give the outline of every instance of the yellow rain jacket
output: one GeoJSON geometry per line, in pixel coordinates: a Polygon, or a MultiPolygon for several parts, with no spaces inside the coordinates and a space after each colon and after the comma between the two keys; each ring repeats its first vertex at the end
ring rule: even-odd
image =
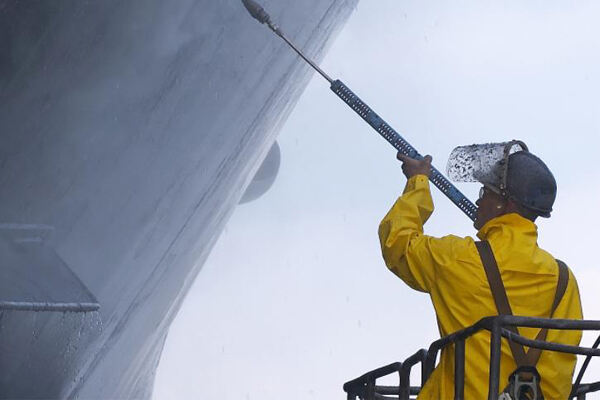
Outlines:
{"type": "MultiPolygon", "coordinates": [[[[473,239],[469,237],[463,238],[451,235],[440,238],[423,235],[423,225],[434,210],[428,179],[425,175],[418,175],[409,179],[403,194],[396,202],[380,224],[379,235],[384,259],[389,269],[415,290],[429,293],[437,316],[440,335],[445,336],[475,323],[484,317],[498,314],[482,264],[473,239]]],[[[507,214],[489,221],[476,235],[482,240],[488,240],[494,252],[514,315],[538,317],[549,317],[558,279],[558,267],[553,256],[537,246],[537,228],[534,223],[516,214],[507,214]]],[[[488,391],[490,333],[485,330],[466,340],[465,380],[465,398],[472,400],[487,399],[488,391]]],[[[541,387],[546,400],[566,399],[569,395],[576,359],[574,355],[543,351],[537,365],[541,378],[541,387]]],[[[419,395],[419,399],[443,400],[454,398],[454,353],[451,347],[443,351],[438,365],[419,395]]],[[[574,275],[569,270],[569,281],[565,294],[554,314],[554,318],[582,319],[582,313],[578,288],[574,275]]],[[[509,375],[516,367],[507,342],[503,338],[502,345],[500,384],[501,390],[507,384],[509,375]]],[[[546,340],[571,345],[579,345],[582,332],[550,330],[546,340]]],[[[519,333],[533,339],[539,331],[534,328],[519,328],[519,333]]]]}

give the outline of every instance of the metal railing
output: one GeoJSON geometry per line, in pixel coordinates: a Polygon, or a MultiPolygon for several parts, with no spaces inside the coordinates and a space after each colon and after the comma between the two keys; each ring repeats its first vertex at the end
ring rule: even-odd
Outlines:
{"type": "Polygon", "coordinates": [[[530,339],[514,333],[506,328],[511,327],[528,327],[561,330],[600,331],[600,321],[553,319],[514,316],[498,316],[483,318],[475,324],[433,342],[427,350],[422,349],[401,363],[397,362],[374,370],[344,384],[343,388],[349,400],[409,400],[418,394],[434,370],[438,352],[453,343],[455,352],[454,379],[454,400],[464,400],[464,396],[466,339],[484,329],[491,333],[490,346],[490,367],[488,400],[498,400],[500,388],[500,373],[501,341],[502,337],[528,347],[587,356],[569,398],[586,399],[586,394],[600,390],[600,382],[581,384],[581,377],[591,358],[600,356],[599,339],[591,348],[567,345],[552,342],[530,339]],[[410,386],[410,374],[413,367],[421,363],[421,386],[410,386]],[[399,386],[376,386],[377,379],[398,374],[399,386]]]}

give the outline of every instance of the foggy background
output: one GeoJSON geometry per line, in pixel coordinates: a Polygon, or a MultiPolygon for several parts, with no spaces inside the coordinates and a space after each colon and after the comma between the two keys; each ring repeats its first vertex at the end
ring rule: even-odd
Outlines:
{"type": "MultiPolygon", "coordinates": [[[[280,135],[282,158],[280,173],[270,191],[256,201],[238,207],[203,268],[171,328],[157,374],[154,399],[343,399],[342,383],[383,364],[402,360],[438,337],[433,308],[426,294],[415,292],[388,271],[381,259],[376,227],[406,184],[393,148],[338,99],[320,76],[315,75],[280,135]]],[[[321,65],[332,77],[341,79],[422,153],[432,155],[435,166],[444,171],[449,152],[457,145],[520,139],[547,163],[557,178],[559,191],[552,219],[539,221],[540,245],[568,264],[578,279],[586,319],[600,319],[598,287],[600,280],[596,250],[598,238],[600,191],[597,155],[600,148],[600,50],[600,3],[591,1],[429,2],[388,0],[362,1],[321,65]]],[[[433,188],[436,210],[424,229],[431,235],[476,235],[468,219],[433,188]]],[[[474,201],[480,185],[460,183],[459,187],[474,201]]],[[[592,361],[586,381],[600,379],[600,364],[592,361]]],[[[591,344],[596,337],[585,336],[584,343],[591,344]]]]}

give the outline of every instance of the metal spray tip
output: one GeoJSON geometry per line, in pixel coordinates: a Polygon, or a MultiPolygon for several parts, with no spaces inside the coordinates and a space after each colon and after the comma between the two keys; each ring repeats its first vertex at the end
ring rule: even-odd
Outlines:
{"type": "Polygon", "coordinates": [[[303,59],[309,64],[326,79],[331,83],[334,81],[326,74],[310,59],[287,38],[277,25],[272,22],[269,15],[258,3],[253,0],[242,0],[242,2],[251,15],[253,17],[261,23],[267,25],[274,33],[280,37],[303,59]]]}
{"type": "Polygon", "coordinates": [[[271,25],[271,20],[269,14],[256,2],[252,0],[242,0],[242,2],[251,15],[253,17],[263,24],[271,25]]]}

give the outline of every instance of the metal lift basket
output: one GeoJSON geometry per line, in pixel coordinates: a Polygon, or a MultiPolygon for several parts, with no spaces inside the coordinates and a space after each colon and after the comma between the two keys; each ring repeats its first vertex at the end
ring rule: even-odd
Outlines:
{"type": "Polygon", "coordinates": [[[565,345],[557,343],[529,339],[511,332],[507,327],[524,327],[545,328],[559,330],[573,330],[600,331],[600,321],[538,318],[502,315],[504,316],[486,317],[471,326],[444,337],[432,343],[429,349],[421,349],[403,362],[396,362],[371,371],[344,384],[343,388],[347,395],[347,400],[414,400],[434,369],[437,356],[441,349],[453,344],[455,349],[454,383],[455,389],[454,400],[464,400],[464,387],[465,369],[465,342],[467,338],[482,330],[491,332],[490,349],[490,368],[488,400],[498,400],[500,389],[499,375],[500,371],[501,338],[503,337],[525,346],[546,350],[587,356],[573,385],[569,399],[586,399],[586,395],[600,390],[600,381],[592,383],[582,384],[581,379],[592,357],[600,357],[600,336],[591,348],[565,345]],[[419,363],[421,367],[421,386],[410,386],[410,376],[412,368],[419,363]],[[399,380],[399,386],[377,386],[376,381],[382,377],[397,375],[399,380]]]}

